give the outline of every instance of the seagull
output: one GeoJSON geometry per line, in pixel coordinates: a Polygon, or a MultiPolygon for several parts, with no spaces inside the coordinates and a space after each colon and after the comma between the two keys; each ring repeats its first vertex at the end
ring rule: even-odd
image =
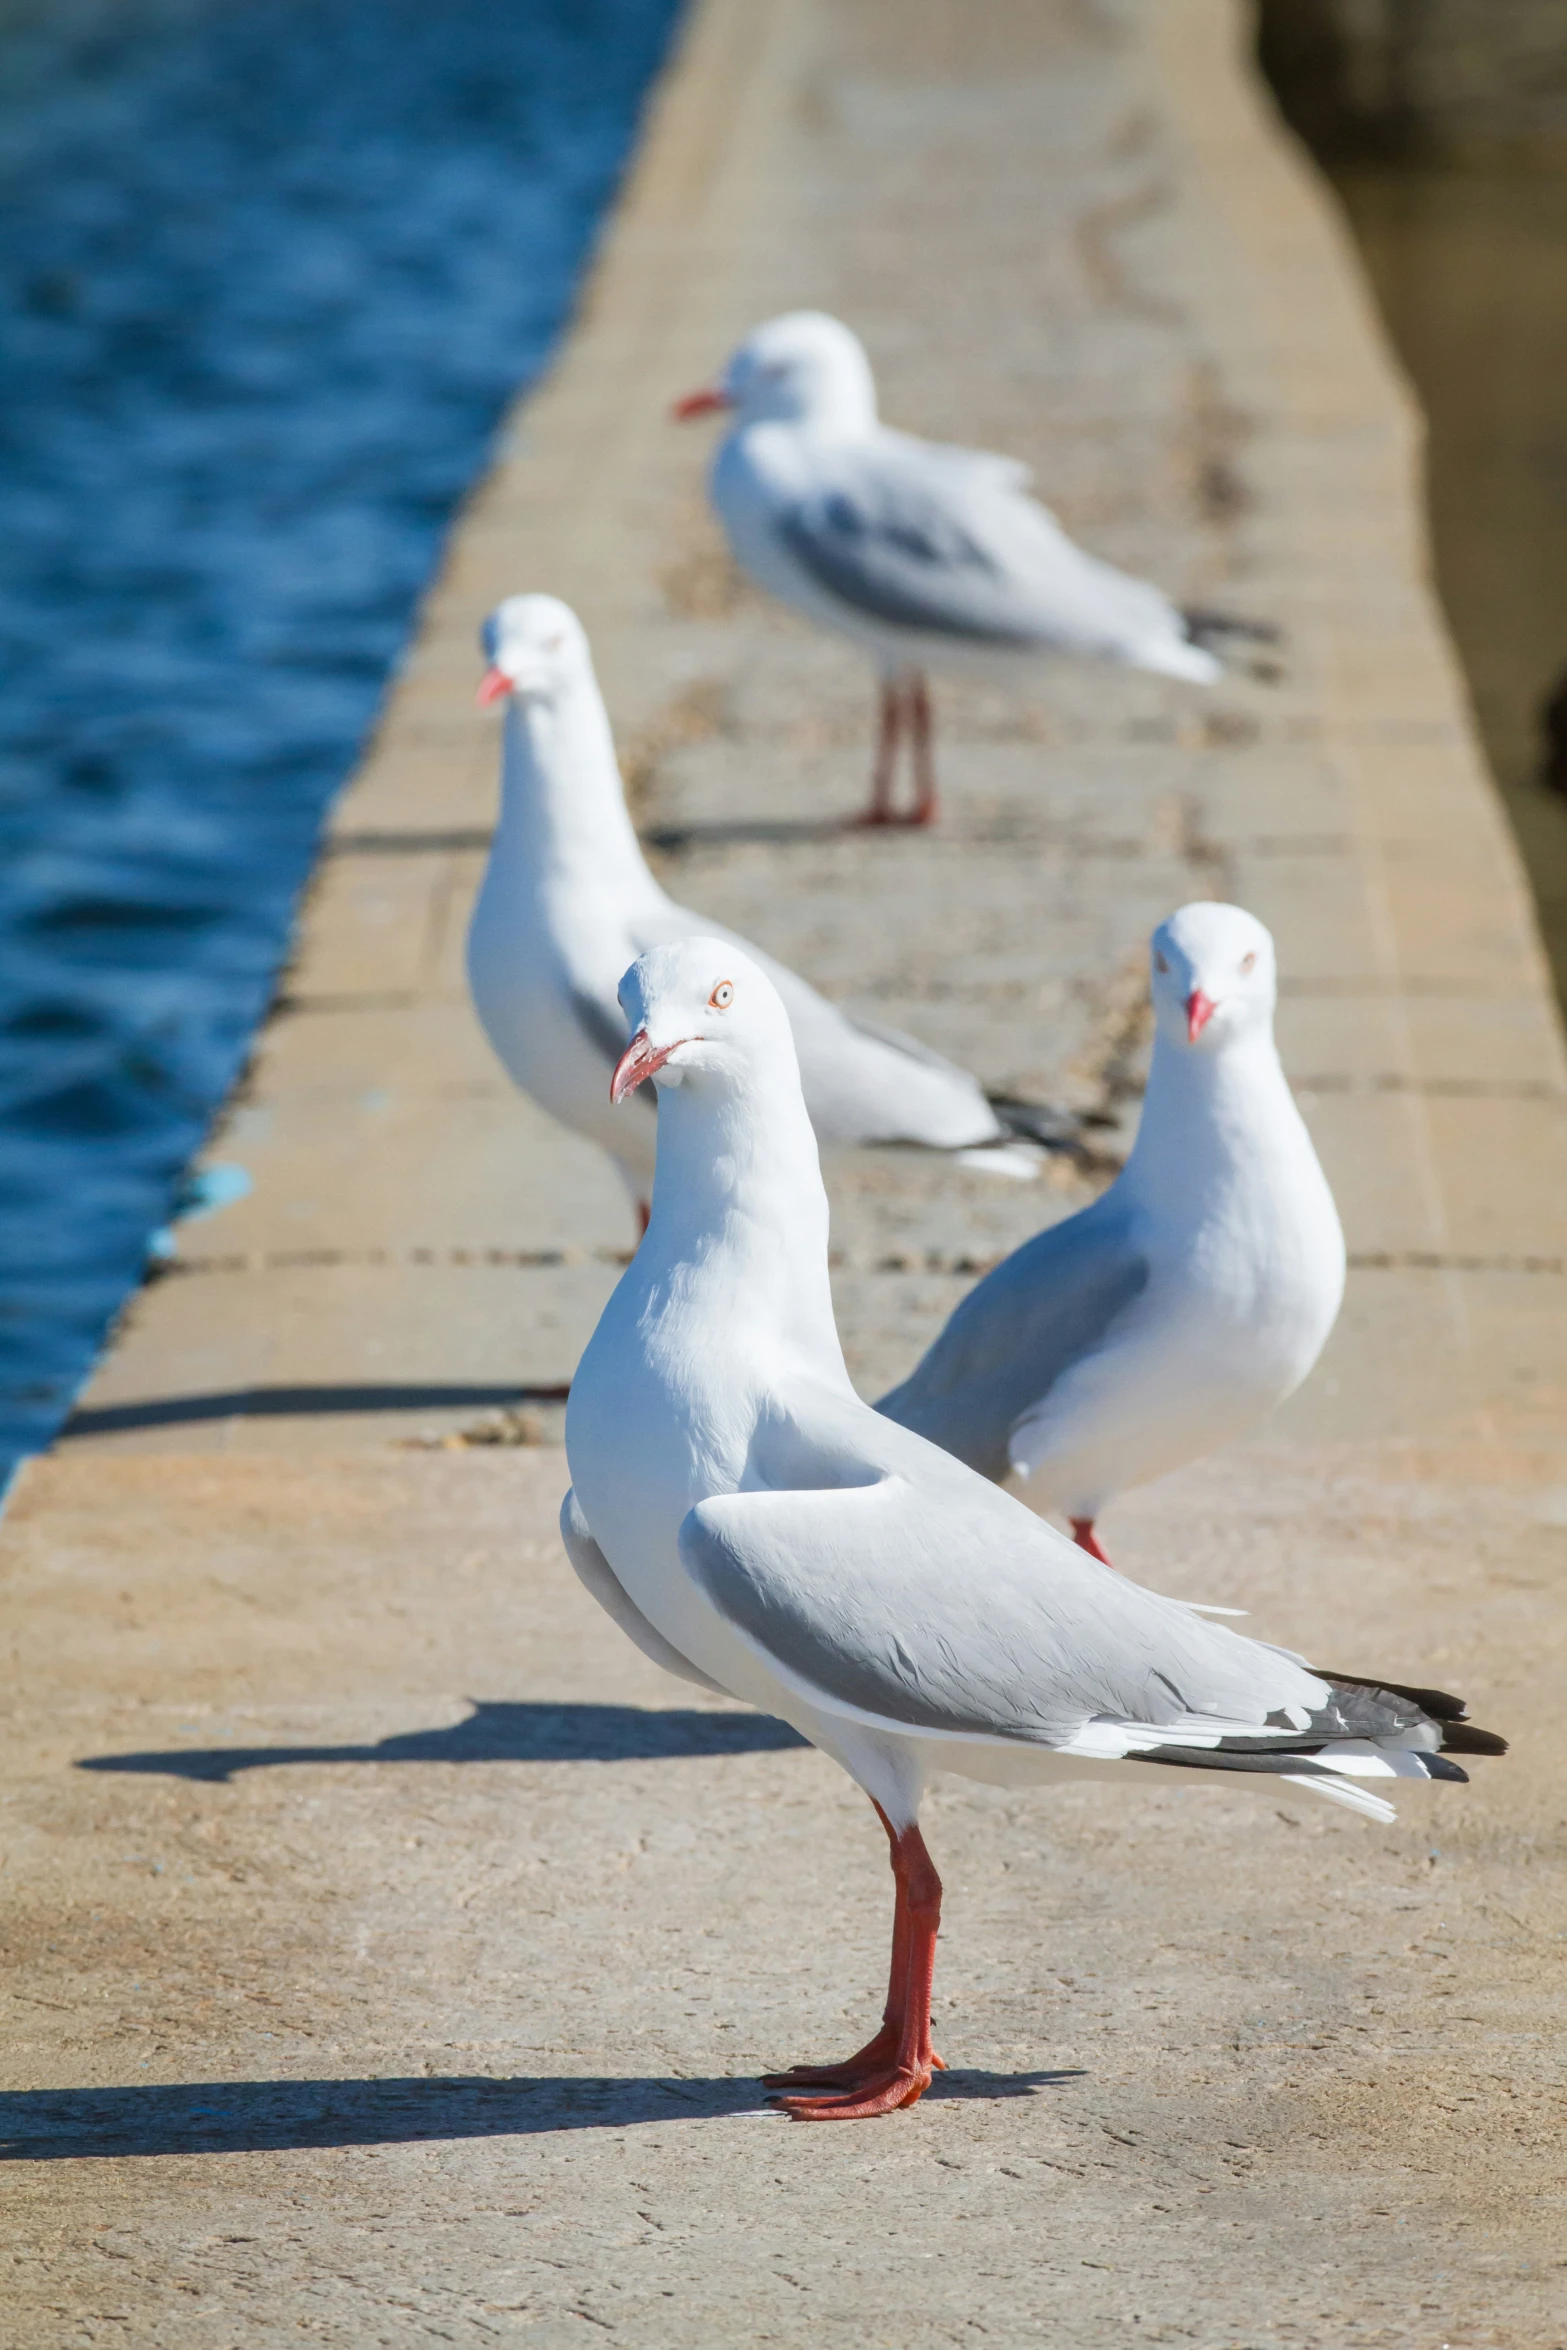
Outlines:
{"type": "Polygon", "coordinates": [[[166,1223],[148,1236],[148,1256],[160,1268],[172,1262],[178,1254],[177,1225],[202,1220],[247,1197],[254,1187],[248,1170],[235,1163],[214,1163],[202,1169],[185,1173],[177,1190],[166,1223]]]}
{"type": "Polygon", "coordinates": [[[1107,1564],[1094,1524],[1110,1496],[1210,1452],[1281,1403],[1310,1373],[1337,1319],[1345,1282],[1345,1245],[1333,1198],[1280,1064],[1273,1036],[1275,945],[1264,925],[1239,907],[1201,901],[1182,908],[1152,934],[1150,956],[1156,1031],[1146,1099],[1136,1141],[1122,1174],[1093,1205],[1041,1232],[993,1269],[963,1301],[909,1379],[881,1399],[878,1409],[997,1481],[1014,1472],[1035,1505],[1067,1515],[1077,1542],[1107,1564]]]}
{"type": "Polygon", "coordinates": [[[938,813],[928,668],[961,667],[1015,680],[1025,664],[1059,653],[1099,658],[1208,685],[1224,673],[1211,641],[1233,636],[1273,640],[1272,627],[1216,613],[1183,612],[1156,588],[1081,550],[1028,491],[1032,471],[1014,458],[922,440],[881,425],[870,361],[855,334],[829,315],[808,310],[778,317],[756,329],[731,356],[720,380],[676,402],[677,420],[730,411],[735,418],[712,467],[710,495],[736,560],[767,592],[864,648],[881,673],[879,732],[866,825],[929,824],[938,813]],[[915,797],[908,817],[894,814],[895,770],[905,734],[911,749],[915,797]]]}
{"type": "MultiPolygon", "coordinates": [[[[610,728],[583,628],[569,607],[550,595],[512,596],[493,613],[482,632],[488,666],[479,700],[506,702],[500,817],[466,942],[471,996],[488,1040],[515,1083],[562,1123],[600,1144],[616,1162],[644,1220],[653,1177],[655,1119],[645,1099],[628,1117],[612,1117],[605,1085],[627,1042],[615,988],[627,964],[645,948],[695,932],[729,935],[669,899],[649,871],[627,811],[610,728]]],[[[1044,1107],[988,1097],[975,1078],[906,1036],[849,1016],[782,965],[748,947],[789,1006],[810,1113],[823,1140],[915,1144],[955,1154],[964,1165],[1023,1180],[1038,1174],[1042,1148],[1068,1143],[1072,1122],[1044,1107]]]]}
{"type": "Polygon", "coordinates": [[[585,1586],[641,1650],[677,1676],[782,1717],[847,1772],[872,1802],[889,1839],[895,1894],[889,1990],[880,2029],[843,2063],[796,2067],[768,2082],[786,2113],[801,2120],[865,2119],[917,2101],[938,2066],[929,2014],[942,1885],[918,1826],[922,1789],[937,1770],[1010,1785],[1106,1774],[1155,1783],[1172,1771],[1268,1774],[1385,1821],[1384,1781],[1464,1778],[1449,1754],[1503,1751],[1444,1693],[1318,1670],[1115,1574],[999,1487],[860,1400],[849,1381],[834,1321],[827,1269],[828,1209],[785,1005],[762,967],[726,938],[696,936],[647,950],[625,975],[620,994],[631,1036],[608,1089],[618,1104],[651,1079],[658,1096],[658,1155],[650,1227],[589,1340],[568,1403],[562,1541],[585,1586]]]}

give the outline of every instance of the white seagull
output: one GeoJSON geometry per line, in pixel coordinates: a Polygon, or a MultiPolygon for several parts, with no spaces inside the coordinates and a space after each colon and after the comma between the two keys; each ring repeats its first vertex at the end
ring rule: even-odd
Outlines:
{"type": "Polygon", "coordinates": [[[677,402],[677,419],[733,410],[735,420],[713,463],[711,498],[737,561],[760,585],[819,624],[859,643],[881,672],[880,721],[867,824],[929,823],[937,810],[928,668],[961,667],[1008,679],[1050,654],[1083,655],[1209,684],[1223,671],[1207,640],[1228,635],[1272,639],[1272,628],[1218,614],[1183,612],[1158,589],[1081,550],[1028,491],[1030,468],[1013,458],[920,440],[880,424],[874,380],[864,348],[849,328],[823,313],[797,311],[759,326],[731,356],[719,381],[677,402]],[[893,797],[900,740],[910,738],[916,799],[909,818],[894,816],[893,797]]]}
{"type": "MultiPolygon", "coordinates": [[[[562,1123],[600,1144],[614,1158],[644,1219],[653,1178],[655,1117],[646,1099],[624,1118],[611,1115],[606,1083],[627,1042],[615,989],[628,963],[648,947],[693,934],[730,935],[669,899],[649,871],[627,811],[610,728],[584,632],[573,611],[554,597],[534,594],[506,600],[484,625],[483,642],[489,665],[479,698],[506,702],[500,817],[468,934],[467,965],[472,1000],[489,1041],[515,1083],[562,1123]]],[[[988,1098],[975,1078],[913,1040],[847,1015],[787,968],[747,946],[788,1005],[811,1117],[824,1141],[922,1144],[994,1173],[1029,1179],[1039,1171],[1040,1148],[1067,1139],[1068,1123],[1044,1107],[988,1098]]]]}
{"type": "Polygon", "coordinates": [[[896,1894],[888,1997],[881,2030],[844,2064],[798,2068],[772,2082],[800,2119],[860,2118],[914,2102],[931,2081],[930,1994],[942,1887],[917,1825],[923,1787],[938,1769],[1011,1785],[1091,1773],[1268,1772],[1385,1821],[1391,1809],[1374,1789],[1395,1779],[1463,1778],[1445,1751],[1500,1752],[1447,1695],[1321,1672],[1115,1575],[1001,1489],[859,1400],[845,1371],[828,1288],[826,1202],[785,1007],[762,969],[726,939],[695,937],[645,953],[626,976],[621,996],[633,1035],[611,1082],[617,1102],[650,1077],[658,1090],[658,1163],[650,1229],[605,1310],[572,1386],[565,1434],[571,1477],[560,1524],[579,1576],[634,1643],[673,1673],[781,1716],[848,1771],[874,1804],[889,1837],[896,1894]]]}
{"type": "Polygon", "coordinates": [[[995,1480],[1015,1472],[1036,1506],[1067,1515],[1078,1543],[1103,1560],[1094,1523],[1113,1494],[1206,1454],[1279,1405],[1309,1374],[1335,1324],[1345,1284],[1345,1243],[1331,1193],[1274,1047],[1275,955],[1270,932],[1243,909],[1202,901],[1184,907],[1152,934],[1151,972],[1156,1031],[1146,1099],[1134,1147],[1119,1179],[1090,1207],[1040,1233],[992,1270],[958,1307],[915,1371],[877,1407],[995,1480]]]}

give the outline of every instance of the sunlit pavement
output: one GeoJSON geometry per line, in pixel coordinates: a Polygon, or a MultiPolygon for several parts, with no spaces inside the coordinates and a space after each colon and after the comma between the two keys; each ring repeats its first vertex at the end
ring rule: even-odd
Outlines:
{"type": "MultiPolygon", "coordinates": [[[[283,1006],[220,1146],[255,1182],[141,1301],[71,1440],[27,1474],[3,1535],[13,1640],[4,1845],[14,1993],[0,2117],[11,2173],[10,2333],[30,2343],[414,2342],[933,2343],[1559,2344],[1560,1617],[1554,1578],[1567,1524],[1567,1087],[1527,904],[1421,573],[1412,426],[1325,204],[1236,73],[1219,0],[1099,10],[708,0],[662,100],[577,335],[470,515],[320,879],[283,1006]],[[761,2111],[761,2069],[852,2045],[873,2021],[888,1892],[873,1820],[833,1768],[745,1715],[705,1716],[596,1616],[558,1554],[560,1389],[633,1235],[613,1174],[509,1094],[465,1009],[459,951],[494,795],[495,727],[471,708],[482,611],[524,586],[564,593],[591,631],[639,809],[679,893],[1006,1087],[1096,1110],[1107,1158],[1136,1110],[1139,941],[1181,899],[1215,891],[1250,904],[1280,938],[1283,1052],[1343,1208],[1354,1269],[1342,1326],[1309,1388],[1252,1443],[1117,1506],[1115,1554],[1150,1583],[1251,1610],[1248,1627],[1333,1665],[1455,1686],[1517,1746],[1469,1787],[1407,1794],[1394,1830],[1253,1793],[937,1793],[926,1828],[949,1889],[937,2022],[953,2071],[918,2112],[843,2130],[800,2129],[761,2111]],[[1280,620],[1287,676],[1200,696],[1145,680],[1061,672],[1028,705],[943,687],[948,820],[931,839],[838,835],[865,783],[872,691],[854,662],[735,588],[701,508],[701,450],[664,413],[756,317],[808,299],[863,331],[893,422],[1018,452],[1075,535],[1177,591],[1280,620]]],[[[1086,1195],[1074,1171],[1017,1188],[886,1153],[831,1167],[844,1339],[867,1391],[908,1365],[978,1265],[1086,1195]]]]}

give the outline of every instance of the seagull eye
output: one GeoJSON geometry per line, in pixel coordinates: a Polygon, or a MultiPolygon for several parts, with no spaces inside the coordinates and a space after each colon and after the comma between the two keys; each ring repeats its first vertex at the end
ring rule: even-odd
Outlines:
{"type": "Polygon", "coordinates": [[[1239,967],[1242,974],[1247,975],[1255,968],[1257,960],[1256,951],[1249,951],[1243,958],[1239,967]]]}
{"type": "Polygon", "coordinates": [[[1155,957],[1155,965],[1158,972],[1162,974],[1168,974],[1169,968],[1168,960],[1162,951],[1157,951],[1155,957]]]}
{"type": "Polygon", "coordinates": [[[709,1008],[719,1011],[727,1010],[733,1001],[734,991],[733,984],[725,980],[719,982],[712,991],[708,1000],[709,1008]]]}
{"type": "Polygon", "coordinates": [[[545,651],[552,654],[559,651],[563,644],[564,640],[561,634],[557,633],[545,639],[543,645],[545,651]]]}

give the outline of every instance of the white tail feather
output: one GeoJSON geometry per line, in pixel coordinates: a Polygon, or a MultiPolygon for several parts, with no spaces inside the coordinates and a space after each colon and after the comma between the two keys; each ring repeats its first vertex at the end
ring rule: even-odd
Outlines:
{"type": "Polygon", "coordinates": [[[1283,1773],[1279,1776],[1288,1783],[1297,1785],[1330,1801],[1339,1803],[1383,1824],[1395,1822],[1397,1815],[1393,1805],[1351,1781],[1333,1778],[1325,1774],[1283,1773]]]}
{"type": "Polygon", "coordinates": [[[1032,1181],[1037,1179],[1044,1164],[1045,1153],[1034,1145],[1014,1143],[963,1149],[955,1154],[958,1165],[970,1170],[1018,1181],[1032,1181]]]}

